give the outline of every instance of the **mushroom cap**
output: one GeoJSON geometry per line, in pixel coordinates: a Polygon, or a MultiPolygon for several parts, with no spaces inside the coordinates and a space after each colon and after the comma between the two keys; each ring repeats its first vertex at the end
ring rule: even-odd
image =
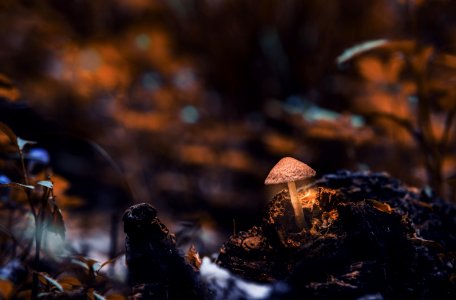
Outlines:
{"type": "Polygon", "coordinates": [[[291,157],[284,157],[272,168],[267,177],[265,181],[266,185],[285,183],[306,179],[312,177],[316,175],[316,171],[306,164],[291,157]]]}

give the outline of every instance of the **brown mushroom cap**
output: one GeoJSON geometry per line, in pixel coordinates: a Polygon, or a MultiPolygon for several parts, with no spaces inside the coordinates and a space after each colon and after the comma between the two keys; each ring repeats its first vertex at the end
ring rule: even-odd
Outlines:
{"type": "Polygon", "coordinates": [[[306,164],[295,159],[290,157],[283,158],[272,168],[265,181],[266,186],[267,185],[292,182],[294,181],[303,180],[312,177],[316,175],[316,171],[314,170],[306,164]]]}

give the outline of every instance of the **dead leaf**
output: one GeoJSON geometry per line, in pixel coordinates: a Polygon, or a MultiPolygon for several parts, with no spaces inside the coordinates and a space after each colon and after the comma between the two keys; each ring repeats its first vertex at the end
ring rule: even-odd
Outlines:
{"type": "Polygon", "coordinates": [[[16,144],[17,140],[17,138],[15,134],[11,129],[10,127],[5,124],[1,122],[0,123],[0,131],[2,131],[9,139],[11,143],[16,144]]]}
{"type": "Polygon", "coordinates": [[[196,250],[195,246],[192,244],[188,250],[185,256],[185,259],[188,264],[190,264],[195,271],[199,271],[201,264],[202,263],[198,252],[196,250]]]}
{"type": "Polygon", "coordinates": [[[42,282],[44,284],[53,286],[55,288],[61,292],[65,291],[58,281],[54,279],[47,274],[43,272],[38,273],[38,275],[40,282],[42,282]]]}
{"type": "Polygon", "coordinates": [[[387,79],[385,67],[379,59],[375,57],[371,56],[367,56],[362,58],[358,62],[358,67],[359,71],[364,78],[372,82],[379,83],[388,81],[387,79]]]}
{"type": "Polygon", "coordinates": [[[62,286],[65,291],[68,291],[78,287],[82,286],[82,285],[81,281],[77,278],[73,276],[65,275],[63,275],[57,279],[58,283],[62,286]]]}
{"type": "Polygon", "coordinates": [[[454,273],[449,276],[449,281],[453,284],[455,284],[456,282],[456,273],[454,273]]]}
{"type": "Polygon", "coordinates": [[[10,299],[12,295],[14,288],[14,283],[9,280],[4,280],[0,279],[0,293],[1,299],[10,299]]]}
{"type": "Polygon", "coordinates": [[[415,234],[417,233],[414,233],[413,236],[408,238],[410,241],[423,245],[430,247],[433,247],[439,249],[444,250],[444,248],[441,244],[437,242],[432,240],[428,240],[420,237],[415,234]]]}
{"type": "Polygon", "coordinates": [[[123,257],[123,254],[122,254],[120,255],[119,255],[100,264],[99,268],[96,271],[98,272],[104,267],[107,265],[111,264],[115,262],[121,257],[123,257]]]}
{"type": "Polygon", "coordinates": [[[115,293],[117,294],[112,294],[105,296],[105,299],[108,300],[123,300],[127,299],[124,295],[120,294],[119,294],[115,293]]]}
{"type": "Polygon", "coordinates": [[[20,97],[20,93],[18,89],[14,84],[9,78],[2,74],[0,74],[0,98],[3,98],[13,102],[17,101],[20,97]]]}
{"type": "Polygon", "coordinates": [[[374,208],[380,211],[390,214],[395,211],[392,209],[390,205],[384,202],[379,201],[372,199],[368,199],[367,201],[372,204],[374,208]]]}
{"type": "Polygon", "coordinates": [[[16,299],[31,299],[32,291],[31,289],[26,289],[28,290],[24,290],[19,292],[15,295],[16,299]]]}
{"type": "Polygon", "coordinates": [[[91,300],[95,300],[94,291],[94,290],[95,289],[92,288],[88,289],[88,290],[86,294],[88,299],[91,300]]]}

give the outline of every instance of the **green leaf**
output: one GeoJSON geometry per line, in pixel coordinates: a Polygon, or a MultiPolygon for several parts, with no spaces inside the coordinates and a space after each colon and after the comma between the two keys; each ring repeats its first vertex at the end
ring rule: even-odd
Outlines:
{"type": "Polygon", "coordinates": [[[32,190],[36,188],[35,187],[31,185],[27,185],[19,183],[14,183],[14,182],[12,183],[0,184],[0,187],[10,187],[17,188],[25,190],[28,189],[32,190]]]}
{"type": "Polygon", "coordinates": [[[389,41],[385,39],[379,39],[377,40],[373,40],[361,43],[354,46],[345,50],[341,55],[337,57],[336,62],[337,60],[337,64],[341,64],[347,61],[360,54],[379,47],[386,45],[389,41]]]}
{"type": "Polygon", "coordinates": [[[45,181],[40,181],[35,184],[40,185],[49,189],[53,189],[53,185],[52,181],[48,180],[43,180],[45,181]]]}
{"type": "Polygon", "coordinates": [[[18,137],[17,136],[17,141],[16,141],[18,148],[22,151],[25,146],[25,145],[30,144],[36,144],[37,142],[25,140],[18,137]]]}
{"type": "Polygon", "coordinates": [[[13,131],[12,131],[10,127],[9,127],[5,124],[1,122],[0,123],[0,130],[4,133],[5,133],[12,143],[16,143],[17,142],[17,138],[13,131]]]}

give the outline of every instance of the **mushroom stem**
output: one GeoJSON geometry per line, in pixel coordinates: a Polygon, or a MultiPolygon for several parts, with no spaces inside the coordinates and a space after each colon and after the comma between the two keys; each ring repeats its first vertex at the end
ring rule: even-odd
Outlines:
{"type": "Polygon", "coordinates": [[[286,183],[288,184],[288,188],[290,195],[291,201],[294,211],[296,223],[299,229],[301,230],[305,228],[305,222],[302,205],[299,200],[295,182],[292,182],[294,181],[286,183]]]}

